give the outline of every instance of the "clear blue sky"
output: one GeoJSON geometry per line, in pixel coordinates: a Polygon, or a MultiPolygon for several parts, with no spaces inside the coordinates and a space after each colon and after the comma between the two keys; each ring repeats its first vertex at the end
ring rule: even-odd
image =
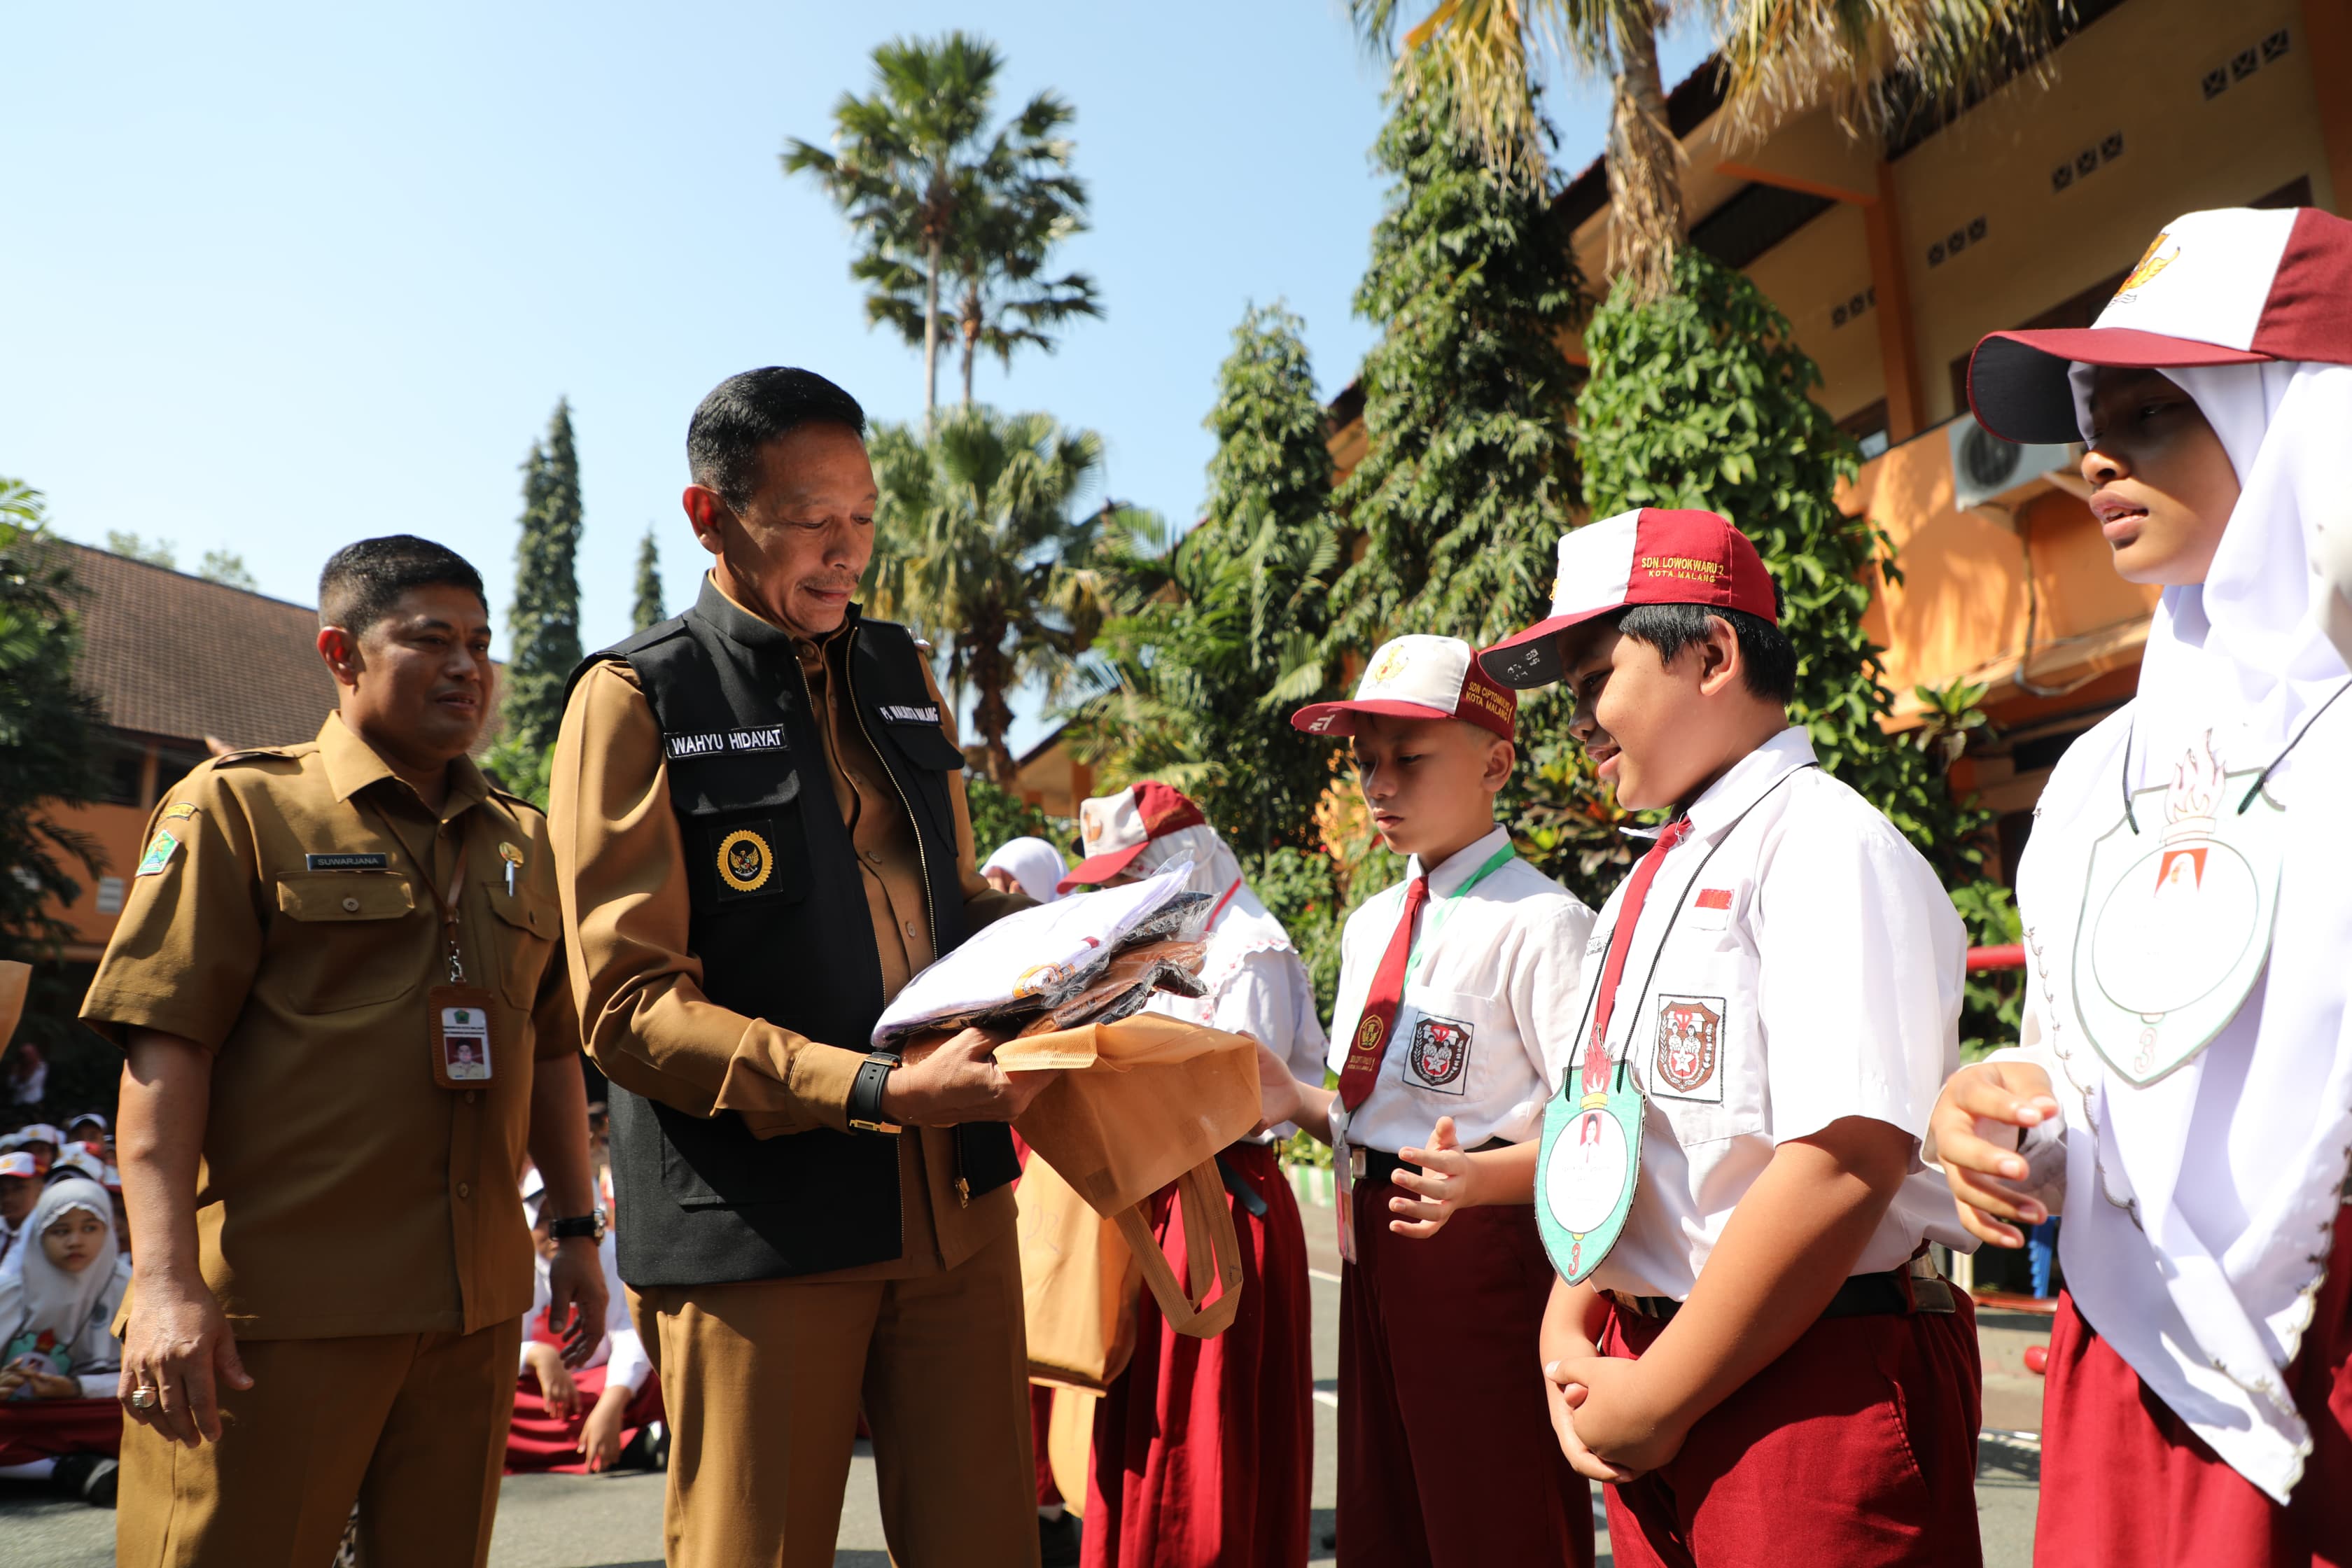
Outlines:
{"type": "MultiPolygon", "coordinates": [[[[1245,304],[1284,300],[1302,314],[1324,395],[1347,384],[1375,331],[1349,310],[1383,193],[1370,162],[1385,70],[1358,47],[1339,0],[1198,0],[1189,6],[901,4],[239,6],[9,6],[0,19],[9,110],[0,120],[0,471],[45,489],[60,531],[94,543],[116,529],[172,541],[185,569],[215,546],[240,552],[267,593],[309,604],[325,555],[354,537],[410,531],[445,541],[481,566],[501,618],[512,567],[520,462],[560,395],[574,408],[587,518],[580,575],[587,646],[625,634],[636,541],[656,524],[672,609],[689,598],[702,558],[678,511],[687,416],[716,381],[761,363],[805,363],[845,384],[882,419],[919,414],[920,355],[866,329],[843,223],[807,182],[783,179],[776,157],[787,135],[824,142],[836,97],[868,86],[870,48],[887,37],[970,27],[1003,47],[1004,110],[1050,86],[1076,106],[1076,166],[1093,190],[1094,228],[1066,252],[1100,283],[1108,318],[1072,328],[1059,353],[981,366],[978,395],[1103,432],[1110,494],[1188,519],[1201,501],[1215,370],[1245,304]]],[[[1570,81],[1549,95],[1570,172],[1599,150],[1606,88],[1570,81]]],[[[1704,53],[1686,43],[1665,60],[1670,82],[1704,53]]]]}

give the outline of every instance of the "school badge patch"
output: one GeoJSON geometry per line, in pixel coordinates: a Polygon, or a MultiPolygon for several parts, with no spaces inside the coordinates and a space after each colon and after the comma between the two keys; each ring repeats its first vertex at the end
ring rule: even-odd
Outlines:
{"type": "Polygon", "coordinates": [[[1681,1098],[1720,1099],[1720,1088],[1706,1095],[1699,1092],[1717,1079],[1721,1055],[1725,998],[1663,995],[1659,999],[1653,1068],[1657,1092],[1681,1098]]]}
{"type": "Polygon", "coordinates": [[[1466,1068],[1473,1039],[1473,1027],[1465,1022],[1425,1016],[1415,1019],[1406,1058],[1405,1081],[1411,1086],[1459,1097],[1467,1093],[1466,1068]]]}
{"type": "Polygon", "coordinates": [[[767,837],[759,832],[745,827],[730,833],[719,843],[717,857],[717,868],[723,886],[740,894],[759,891],[769,880],[774,869],[774,852],[767,837]]]}
{"type": "Polygon", "coordinates": [[[161,874],[166,869],[180,847],[179,840],[168,832],[158,831],[147,847],[133,875],[141,878],[161,874]]]}

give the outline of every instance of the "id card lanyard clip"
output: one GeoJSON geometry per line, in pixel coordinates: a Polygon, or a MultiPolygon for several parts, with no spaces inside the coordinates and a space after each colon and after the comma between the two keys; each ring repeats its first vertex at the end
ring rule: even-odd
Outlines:
{"type": "Polygon", "coordinates": [[[430,1065],[436,1086],[455,1089],[471,1089],[491,1082],[495,1075],[495,1043],[491,1034],[492,999],[487,991],[467,984],[460,940],[460,907],[468,847],[462,837],[450,885],[446,895],[436,878],[431,862],[415,852],[384,812],[378,808],[380,820],[418,871],[439,920],[444,943],[445,983],[427,988],[430,1065]]]}

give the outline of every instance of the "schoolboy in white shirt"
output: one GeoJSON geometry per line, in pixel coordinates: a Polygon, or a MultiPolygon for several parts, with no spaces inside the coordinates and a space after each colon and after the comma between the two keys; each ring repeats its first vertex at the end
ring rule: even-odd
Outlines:
{"type": "Polygon", "coordinates": [[[1570,1033],[1554,1037],[1553,1068],[1564,1086],[1532,1184],[1559,1279],[1540,1341],[1561,1446],[1580,1473],[1604,1480],[1615,1562],[1692,1568],[1783,1561],[1793,1548],[1825,1564],[1979,1564],[1973,1486],[1980,1377],[1971,1305],[1926,1262],[1927,1240],[1969,1247],[1940,1176],[1920,1163],[1918,1138],[1956,1054],[1965,932],[1931,868],[1876,809],[1820,769],[1805,732],[1786,721],[1796,656],[1778,626],[1778,595],[1752,543],[1715,513],[1643,510],[1589,524],[1561,539],[1552,616],[1482,656],[1496,677],[1520,689],[1566,679],[1577,702],[1571,728],[1628,810],[1673,809],[1667,825],[1601,912],[1570,1033]]]}
{"type": "Polygon", "coordinates": [[[1433,1239],[1410,1181],[1421,1142],[1499,1147],[1534,1138],[1542,1119],[1546,1046],[1567,1029],[1592,912],[1515,855],[1493,807],[1515,760],[1516,697],[1483,671],[1460,638],[1407,635],[1376,651],[1351,700],[1309,705],[1292,718],[1297,729],[1349,740],[1362,799],[1385,843],[1411,856],[1405,881],[1372,897],[1348,921],[1331,1041],[1337,1091],[1298,1083],[1271,1052],[1261,1055],[1268,1123],[1294,1121],[1333,1147],[1341,1173],[1342,1300],[1338,1525],[1347,1563],[1370,1568],[1592,1563],[1589,1487],[1568,1468],[1551,1438],[1542,1387],[1530,1354],[1550,1276],[1532,1219],[1525,1209],[1488,1209],[1433,1239]]]}

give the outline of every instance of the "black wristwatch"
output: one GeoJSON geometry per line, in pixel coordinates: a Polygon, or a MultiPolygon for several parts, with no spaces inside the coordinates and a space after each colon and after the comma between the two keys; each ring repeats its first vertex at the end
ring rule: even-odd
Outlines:
{"type": "Polygon", "coordinates": [[[847,1124],[852,1131],[896,1135],[903,1130],[884,1119],[881,1109],[883,1091],[890,1072],[901,1064],[897,1057],[878,1051],[867,1057],[859,1067],[849,1093],[846,1108],[847,1124]]]}
{"type": "Polygon", "coordinates": [[[597,1206],[587,1215],[555,1219],[548,1226],[551,1238],[558,1240],[583,1237],[601,1244],[606,1232],[606,1217],[603,1207],[597,1206]]]}

